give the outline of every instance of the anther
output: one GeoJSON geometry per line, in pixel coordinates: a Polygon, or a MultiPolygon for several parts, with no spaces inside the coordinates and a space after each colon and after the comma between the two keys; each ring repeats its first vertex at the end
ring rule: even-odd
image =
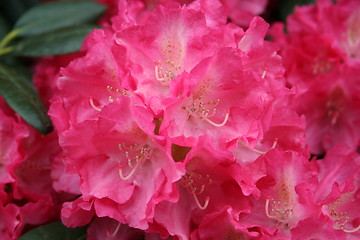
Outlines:
{"type": "Polygon", "coordinates": [[[107,87],[107,90],[110,92],[114,91],[113,90],[113,86],[112,88],[109,84],[107,87]]]}

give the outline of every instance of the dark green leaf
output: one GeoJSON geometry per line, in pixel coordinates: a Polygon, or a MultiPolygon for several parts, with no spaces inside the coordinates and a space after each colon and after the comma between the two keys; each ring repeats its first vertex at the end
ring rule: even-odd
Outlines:
{"type": "Polygon", "coordinates": [[[293,13],[294,9],[297,4],[299,6],[304,5],[311,4],[315,2],[315,0],[281,0],[279,5],[280,7],[280,15],[282,20],[285,21],[288,15],[293,13]]]}
{"type": "Polygon", "coordinates": [[[15,28],[19,30],[19,36],[27,36],[39,34],[61,28],[69,26],[77,25],[94,21],[104,12],[105,6],[101,4],[91,1],[80,0],[76,1],[68,1],[52,2],[39,5],[31,9],[24,14],[16,23],[15,28]]]}
{"type": "Polygon", "coordinates": [[[19,74],[12,68],[2,64],[0,64],[0,93],[5,99],[9,106],[13,108],[23,119],[38,130],[43,134],[47,133],[52,130],[51,122],[47,114],[44,106],[30,82],[25,80],[23,76],[19,74]]]}
{"type": "Polygon", "coordinates": [[[26,8],[30,8],[36,5],[40,4],[41,1],[39,0],[22,0],[22,1],[26,7],[26,8]]]}
{"type": "Polygon", "coordinates": [[[65,28],[35,36],[30,36],[21,40],[14,45],[12,54],[20,56],[31,56],[36,57],[41,56],[58,55],[65,54],[78,51],[79,50],[84,39],[87,34],[97,26],[91,25],[82,25],[78,26],[65,28]]]}
{"type": "Polygon", "coordinates": [[[64,226],[61,222],[56,222],[41,226],[30,231],[23,235],[19,240],[85,240],[86,238],[86,227],[74,228],[68,228],[64,226]]]}
{"type": "Polygon", "coordinates": [[[0,0],[0,10],[3,15],[4,13],[4,15],[9,23],[13,26],[19,17],[26,11],[26,7],[24,5],[21,0],[0,0]]]}
{"type": "Polygon", "coordinates": [[[0,14],[0,39],[4,38],[10,30],[10,28],[9,24],[2,14],[0,14]]]}

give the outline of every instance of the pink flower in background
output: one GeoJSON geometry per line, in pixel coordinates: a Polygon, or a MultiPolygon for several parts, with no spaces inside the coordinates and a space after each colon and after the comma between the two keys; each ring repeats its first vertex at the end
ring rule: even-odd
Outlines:
{"type": "Polygon", "coordinates": [[[345,145],[338,145],[328,151],[324,159],[320,160],[319,163],[321,171],[319,172],[320,183],[316,192],[315,193],[315,201],[322,206],[322,213],[330,219],[330,224],[334,230],[342,231],[355,237],[359,237],[360,221],[359,214],[360,210],[359,205],[360,200],[358,194],[360,183],[360,155],[352,149],[345,145]]]}
{"type": "Polygon", "coordinates": [[[357,56],[353,51],[358,48],[357,38],[358,34],[357,21],[360,10],[360,5],[358,1],[341,1],[334,3],[325,0],[320,2],[316,5],[312,5],[296,8],[294,14],[289,16],[287,23],[288,34],[280,32],[282,26],[276,25],[272,32],[277,42],[281,47],[281,54],[284,59],[288,84],[293,87],[295,94],[293,103],[297,112],[306,117],[306,141],[313,154],[323,154],[338,143],[356,147],[360,139],[359,133],[356,129],[359,121],[360,114],[358,110],[359,72],[357,56]]]}
{"type": "MultiPolygon", "coordinates": [[[[10,203],[7,202],[7,197],[5,192],[1,191],[0,194],[0,238],[6,240],[10,240],[18,238],[20,234],[19,227],[21,220],[20,214],[19,207],[14,204],[10,203]]],[[[2,189],[5,186],[1,184],[2,189]]]]}
{"type": "Polygon", "coordinates": [[[358,94],[360,83],[360,79],[358,75],[360,69],[346,68],[336,72],[308,85],[308,89],[305,93],[298,96],[295,100],[298,113],[306,116],[306,128],[307,142],[310,146],[313,153],[320,154],[337,144],[346,144],[350,146],[356,147],[360,139],[360,133],[356,130],[360,120],[359,101],[360,99],[358,94]]]}
{"type": "Polygon", "coordinates": [[[269,0],[221,0],[227,13],[229,19],[235,23],[238,24],[243,27],[247,27],[251,21],[251,19],[255,16],[257,16],[263,14],[267,5],[268,1],[269,0]]]}
{"type": "Polygon", "coordinates": [[[19,117],[12,112],[5,103],[1,97],[0,100],[0,104],[1,108],[0,113],[0,172],[0,183],[1,185],[13,182],[15,181],[15,170],[25,158],[26,154],[23,148],[25,142],[25,138],[29,136],[29,132],[27,128],[19,118],[19,117]]]}

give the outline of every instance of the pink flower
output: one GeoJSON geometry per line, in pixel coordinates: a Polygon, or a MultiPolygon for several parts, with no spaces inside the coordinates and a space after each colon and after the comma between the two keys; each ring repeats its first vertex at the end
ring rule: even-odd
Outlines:
{"type": "MultiPolygon", "coordinates": [[[[19,207],[12,203],[8,203],[5,198],[7,198],[6,193],[1,190],[0,195],[0,238],[4,240],[13,240],[18,238],[19,236],[19,228],[21,221],[19,207]]],[[[0,185],[3,190],[4,185],[0,185]]]]}
{"type": "Polygon", "coordinates": [[[48,108],[50,104],[49,102],[52,97],[57,94],[56,80],[59,76],[60,68],[65,67],[73,60],[78,57],[82,56],[84,54],[81,52],[76,52],[76,53],[58,56],[54,56],[42,58],[35,66],[35,70],[34,74],[33,79],[34,84],[39,93],[40,97],[48,108]]]}
{"type": "Polygon", "coordinates": [[[118,60],[123,58],[124,52],[123,48],[113,48],[114,43],[111,32],[103,30],[96,30],[87,38],[87,44],[91,46],[86,55],[71,62],[68,67],[63,69],[61,73],[62,77],[58,79],[57,83],[59,90],[59,95],[54,97],[49,113],[59,133],[68,128],[71,124],[75,124],[90,119],[96,119],[102,107],[116,100],[117,97],[125,93],[120,80],[126,75],[126,72],[121,70],[117,62],[118,60]]]}
{"type": "Polygon", "coordinates": [[[184,72],[189,72],[205,57],[211,55],[220,43],[220,39],[211,38],[211,33],[206,21],[204,13],[190,9],[175,3],[157,7],[144,24],[136,25],[122,29],[116,33],[116,42],[121,46],[126,47],[131,74],[137,81],[136,93],[144,98],[147,105],[158,115],[163,108],[161,101],[165,97],[169,96],[169,85],[172,80],[175,79],[184,72]]]}
{"type": "Polygon", "coordinates": [[[316,192],[315,193],[315,201],[322,206],[322,213],[330,219],[329,224],[336,231],[344,231],[347,235],[351,235],[355,238],[360,236],[360,221],[359,214],[360,210],[359,205],[360,200],[358,194],[360,183],[360,158],[358,153],[346,146],[342,145],[338,145],[328,151],[324,159],[318,161],[321,170],[319,175],[320,179],[320,183],[316,192]]]}
{"type": "Polygon", "coordinates": [[[0,104],[1,108],[0,113],[0,153],[0,184],[4,184],[16,181],[15,180],[15,171],[21,162],[25,159],[26,155],[23,148],[25,140],[29,133],[27,128],[24,124],[22,120],[7,106],[2,98],[0,98],[0,104]]]}
{"type": "MultiPolygon", "coordinates": [[[[87,232],[88,240],[131,240],[135,239],[154,240],[162,240],[158,234],[154,233],[146,233],[138,229],[132,228],[125,224],[122,224],[112,219],[108,218],[95,218],[88,227],[87,232]]],[[[172,239],[171,237],[166,240],[172,239]]]]}
{"type": "Polygon", "coordinates": [[[313,216],[320,212],[320,208],[312,203],[312,195],[317,185],[317,169],[315,165],[307,160],[305,156],[295,152],[289,151],[280,152],[275,148],[261,157],[266,167],[266,176],[261,179],[256,183],[261,192],[261,199],[252,201],[253,206],[250,215],[245,215],[239,219],[240,223],[249,228],[259,227],[259,233],[270,236],[274,235],[277,239],[290,238],[290,229],[296,227],[298,222],[308,217],[313,216]]]}
{"type": "Polygon", "coordinates": [[[306,140],[313,154],[322,154],[338,143],[346,144],[352,146],[357,146],[360,138],[357,130],[358,115],[358,101],[359,69],[357,65],[359,61],[355,52],[359,45],[356,39],[359,34],[357,28],[360,5],[358,1],[340,1],[336,3],[326,0],[319,1],[317,5],[312,5],[296,8],[295,13],[287,18],[287,26],[288,34],[281,33],[281,26],[274,27],[273,34],[281,47],[281,54],[284,58],[284,63],[288,82],[296,92],[294,102],[297,112],[306,118],[306,140]]]}
{"type": "Polygon", "coordinates": [[[360,139],[360,133],[356,130],[360,121],[359,102],[359,96],[358,96],[360,80],[357,76],[359,69],[340,68],[336,73],[329,75],[325,78],[320,79],[308,86],[308,91],[297,97],[296,102],[298,104],[297,111],[301,114],[305,115],[307,124],[306,129],[307,141],[313,153],[318,154],[322,153],[339,143],[346,144],[350,146],[357,146],[360,139]]]}
{"type": "Polygon", "coordinates": [[[174,162],[169,155],[166,146],[161,145],[161,138],[155,137],[154,133],[153,115],[132,98],[122,97],[115,102],[103,108],[99,116],[99,120],[88,120],[73,126],[61,136],[60,142],[64,150],[66,164],[73,173],[79,173],[81,180],[80,189],[83,195],[84,200],[94,198],[94,208],[98,216],[103,217],[107,216],[137,228],[146,229],[148,223],[152,218],[155,205],[162,200],[176,201],[179,195],[173,185],[182,175],[182,165],[174,162]]]}
{"type": "Polygon", "coordinates": [[[264,13],[266,7],[268,2],[268,0],[243,0],[239,1],[235,0],[224,0],[220,1],[222,2],[226,10],[228,16],[234,23],[238,24],[243,27],[247,27],[250,23],[251,19],[255,16],[259,16],[259,15],[264,13]]]}
{"type": "Polygon", "coordinates": [[[178,183],[180,196],[178,202],[173,202],[165,201],[158,204],[155,209],[154,225],[149,227],[151,231],[160,232],[164,238],[169,235],[178,237],[180,239],[189,239],[191,231],[190,225],[193,225],[192,229],[196,229],[209,214],[213,214],[220,211],[223,211],[225,206],[232,206],[232,217],[235,218],[241,213],[249,213],[250,209],[248,201],[241,191],[240,182],[242,181],[239,168],[236,164],[230,152],[217,150],[214,149],[209,139],[202,138],[197,146],[192,149],[186,156],[184,162],[186,165],[186,173],[178,183]]]}
{"type": "Polygon", "coordinates": [[[131,228],[124,224],[122,224],[112,219],[108,218],[95,218],[88,227],[87,232],[87,240],[100,240],[98,239],[107,240],[129,240],[138,239],[142,238],[144,234],[141,230],[137,229],[131,228]]]}
{"type": "Polygon", "coordinates": [[[291,239],[295,240],[312,239],[332,239],[343,240],[348,239],[345,233],[341,231],[334,231],[329,222],[329,221],[330,220],[323,216],[319,217],[314,217],[310,218],[300,221],[296,227],[292,229],[291,230],[291,239]]]}
{"type": "Polygon", "coordinates": [[[199,226],[196,230],[191,233],[191,239],[197,240],[208,239],[206,240],[231,239],[242,239],[246,240],[253,239],[260,239],[260,235],[256,232],[250,231],[245,227],[238,222],[233,216],[232,210],[233,209],[229,208],[222,211],[215,212],[206,216],[199,226]]]}
{"type": "Polygon", "coordinates": [[[254,18],[249,28],[238,42],[237,48],[221,48],[214,55],[203,60],[188,74],[184,74],[172,81],[170,87],[170,98],[165,99],[164,119],[159,132],[171,138],[174,143],[185,146],[194,146],[197,138],[204,135],[211,136],[217,145],[240,137],[247,142],[254,143],[260,139],[268,128],[271,117],[271,104],[274,99],[283,93],[284,89],[283,69],[280,64],[280,58],[276,54],[274,47],[263,39],[269,25],[260,18],[254,18]]]}

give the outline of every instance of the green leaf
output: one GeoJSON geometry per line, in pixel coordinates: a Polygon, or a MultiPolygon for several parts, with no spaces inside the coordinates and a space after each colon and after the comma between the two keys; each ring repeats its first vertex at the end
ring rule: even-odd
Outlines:
{"type": "Polygon", "coordinates": [[[64,226],[61,222],[56,222],[41,226],[30,231],[25,234],[21,237],[20,236],[19,240],[85,240],[86,238],[86,227],[74,228],[68,228],[64,226]]]}
{"type": "Polygon", "coordinates": [[[287,16],[293,13],[295,6],[299,6],[311,4],[315,2],[315,0],[281,0],[279,5],[280,7],[280,15],[282,20],[285,21],[286,21],[287,16]]]}
{"type": "Polygon", "coordinates": [[[27,36],[39,34],[61,28],[96,21],[101,14],[105,11],[105,6],[101,4],[91,1],[79,0],[77,1],[66,1],[52,2],[39,5],[31,9],[21,16],[15,25],[15,29],[19,29],[19,36],[27,36]]]}
{"type": "Polygon", "coordinates": [[[9,24],[2,14],[0,12],[0,39],[4,38],[10,30],[10,28],[9,24]]]}
{"type": "Polygon", "coordinates": [[[50,119],[46,113],[46,109],[38,96],[36,91],[33,87],[30,82],[25,80],[24,76],[20,75],[12,68],[6,65],[0,64],[0,93],[5,99],[9,106],[15,110],[23,119],[43,134],[50,132],[52,128],[50,119]]]}
{"type": "Polygon", "coordinates": [[[40,4],[41,1],[39,0],[22,0],[22,1],[26,7],[26,8],[30,8],[36,5],[40,4]]]}
{"type": "Polygon", "coordinates": [[[94,25],[80,25],[82,26],[77,26],[65,28],[46,33],[39,35],[34,36],[30,36],[19,41],[14,45],[12,47],[12,54],[19,56],[30,56],[34,57],[65,54],[78,51],[80,50],[82,43],[87,34],[91,31],[97,27],[94,25]]]}
{"type": "Polygon", "coordinates": [[[21,0],[0,0],[0,10],[3,15],[4,13],[4,15],[9,23],[13,26],[20,16],[26,11],[26,7],[24,5],[21,0]]]}

